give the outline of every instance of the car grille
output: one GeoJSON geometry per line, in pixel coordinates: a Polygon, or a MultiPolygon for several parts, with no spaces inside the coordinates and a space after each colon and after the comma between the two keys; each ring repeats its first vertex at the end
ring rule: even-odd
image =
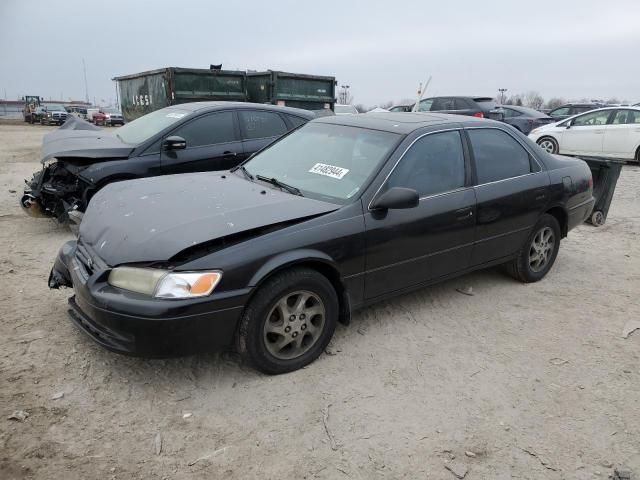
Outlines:
{"type": "Polygon", "coordinates": [[[53,113],[53,118],[58,119],[66,119],[67,115],[68,114],[58,113],[53,113]]]}

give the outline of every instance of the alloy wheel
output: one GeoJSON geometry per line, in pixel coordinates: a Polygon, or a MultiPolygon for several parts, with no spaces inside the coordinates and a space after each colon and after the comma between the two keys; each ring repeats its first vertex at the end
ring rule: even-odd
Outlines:
{"type": "Polygon", "coordinates": [[[550,139],[546,138],[547,139],[544,139],[539,142],[539,146],[549,153],[556,153],[556,145],[554,141],[550,139]]]}
{"type": "Polygon", "coordinates": [[[321,335],[325,324],[326,314],[325,306],[319,296],[309,291],[296,291],[287,294],[280,298],[270,312],[264,325],[264,340],[266,348],[271,355],[281,360],[290,360],[305,354],[317,342],[321,335]]]}
{"type": "Polygon", "coordinates": [[[544,227],[535,234],[529,250],[529,267],[533,272],[537,273],[543,270],[548,264],[553,254],[555,247],[555,236],[552,228],[548,227],[544,227]]]}

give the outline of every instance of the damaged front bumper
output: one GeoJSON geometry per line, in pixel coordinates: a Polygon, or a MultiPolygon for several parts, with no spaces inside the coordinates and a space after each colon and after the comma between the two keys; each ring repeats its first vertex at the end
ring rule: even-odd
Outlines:
{"type": "Polygon", "coordinates": [[[30,216],[35,217],[53,218],[62,223],[78,224],[81,219],[80,209],[83,205],[82,194],[83,188],[78,177],[56,162],[44,166],[42,170],[34,174],[31,180],[25,180],[26,187],[20,201],[20,205],[24,212],[30,216]],[[80,215],[69,215],[76,210],[80,215]]]}
{"type": "Polygon", "coordinates": [[[143,295],[113,287],[106,282],[111,269],[87,247],[75,241],[71,241],[64,244],[59,252],[49,277],[49,288],[72,287],[75,294],[69,300],[69,315],[74,324],[97,343],[110,350],[127,355],[162,358],[226,348],[233,344],[237,326],[249,292],[244,290],[222,293],[199,299],[171,300],[156,299],[143,295]]]}

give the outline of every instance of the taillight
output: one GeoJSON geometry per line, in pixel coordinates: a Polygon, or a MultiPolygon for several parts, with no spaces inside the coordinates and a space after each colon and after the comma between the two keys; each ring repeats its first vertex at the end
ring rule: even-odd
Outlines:
{"type": "Polygon", "coordinates": [[[590,175],[588,182],[588,186],[591,191],[593,188],[593,177],[590,175]]]}
{"type": "Polygon", "coordinates": [[[477,112],[473,114],[473,117],[482,118],[484,118],[484,116],[482,112],[477,112]]]}

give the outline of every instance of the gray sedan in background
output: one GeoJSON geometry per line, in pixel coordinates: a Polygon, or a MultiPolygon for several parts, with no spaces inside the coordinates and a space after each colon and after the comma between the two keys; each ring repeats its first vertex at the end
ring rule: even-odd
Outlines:
{"type": "Polygon", "coordinates": [[[526,135],[530,134],[530,131],[543,125],[555,122],[556,120],[546,114],[530,108],[511,105],[502,105],[501,107],[504,111],[504,122],[511,125],[526,135]]]}

